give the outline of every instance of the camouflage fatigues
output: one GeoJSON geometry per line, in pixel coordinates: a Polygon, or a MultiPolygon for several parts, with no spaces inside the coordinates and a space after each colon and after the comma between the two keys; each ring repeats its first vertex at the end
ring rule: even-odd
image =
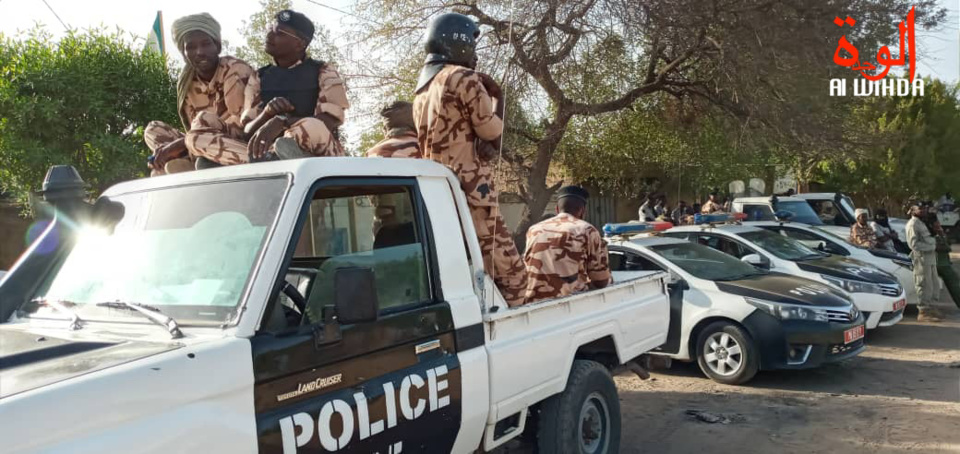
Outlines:
{"type": "Polygon", "coordinates": [[[391,130],[385,139],[376,144],[365,153],[365,157],[381,157],[420,158],[421,155],[416,131],[406,130],[391,130]]]}
{"type": "Polygon", "coordinates": [[[494,140],[502,134],[503,122],[494,112],[494,102],[482,85],[480,76],[471,69],[454,65],[446,65],[433,79],[427,87],[418,94],[413,104],[413,112],[421,152],[424,158],[431,159],[447,166],[456,174],[466,195],[482,252],[485,271],[492,276],[507,303],[511,306],[522,305],[527,285],[523,262],[500,214],[497,191],[494,187],[491,165],[481,161],[476,151],[477,140],[494,140]]]}
{"type": "Polygon", "coordinates": [[[709,200],[701,206],[701,214],[707,214],[718,213],[723,211],[723,207],[718,203],[709,200]]]}
{"type": "MultiPolygon", "coordinates": [[[[252,101],[246,98],[246,90],[252,77],[255,78],[256,71],[242,60],[228,56],[222,56],[212,79],[208,82],[202,80],[198,77],[192,82],[180,112],[184,118],[193,119],[194,123],[202,115],[208,115],[210,119],[217,119],[229,137],[243,138],[243,130],[241,118],[244,111],[249,108],[252,101]]],[[[144,138],[148,148],[155,153],[158,149],[173,141],[185,137],[182,132],[163,122],[155,121],[148,124],[144,132],[144,138]]],[[[194,159],[185,152],[182,159],[194,159]]]]}
{"type": "MultiPolygon", "coordinates": [[[[223,165],[241,164],[249,162],[247,141],[243,140],[242,127],[257,117],[260,112],[260,80],[254,71],[244,93],[247,107],[242,114],[239,136],[234,135],[233,125],[210,116],[197,117],[191,126],[191,130],[187,135],[187,146],[192,156],[197,157],[201,156],[223,165]]],[[[332,156],[343,156],[344,152],[341,144],[324,122],[314,117],[306,117],[296,121],[287,128],[280,137],[293,138],[302,150],[317,157],[332,156]]],[[[345,111],[349,106],[343,80],[338,72],[329,65],[324,65],[319,74],[320,90],[315,115],[323,113],[330,115],[342,125],[344,119],[345,111]]],[[[269,150],[273,150],[275,145],[271,144],[269,150]]]]}
{"type": "Polygon", "coordinates": [[[611,277],[607,248],[599,231],[589,223],[567,213],[561,213],[556,216],[536,224],[529,229],[526,236],[527,247],[524,257],[529,281],[526,296],[528,302],[567,295],[588,290],[590,282],[607,282],[611,277]]]}
{"type": "Polygon", "coordinates": [[[858,223],[854,223],[850,229],[849,241],[855,245],[868,248],[875,248],[877,244],[876,234],[869,225],[861,225],[858,223]]]}

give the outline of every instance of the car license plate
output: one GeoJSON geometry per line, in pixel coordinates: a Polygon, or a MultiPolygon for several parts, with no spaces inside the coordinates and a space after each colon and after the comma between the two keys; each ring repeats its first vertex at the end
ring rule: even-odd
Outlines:
{"type": "Polygon", "coordinates": [[[904,309],[906,305],[906,300],[902,299],[897,301],[893,304],[893,311],[895,312],[904,309]]]}
{"type": "Polygon", "coordinates": [[[847,344],[851,343],[864,337],[865,330],[864,329],[864,325],[860,325],[853,328],[849,329],[844,332],[844,343],[847,344]]]}

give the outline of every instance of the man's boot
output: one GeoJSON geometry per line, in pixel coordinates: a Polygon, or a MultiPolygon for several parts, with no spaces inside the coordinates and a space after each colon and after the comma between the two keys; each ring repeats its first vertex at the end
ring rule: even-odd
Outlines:
{"type": "Polygon", "coordinates": [[[936,323],[942,321],[942,316],[938,310],[931,306],[920,307],[918,312],[917,321],[920,322],[929,322],[936,323]]]}

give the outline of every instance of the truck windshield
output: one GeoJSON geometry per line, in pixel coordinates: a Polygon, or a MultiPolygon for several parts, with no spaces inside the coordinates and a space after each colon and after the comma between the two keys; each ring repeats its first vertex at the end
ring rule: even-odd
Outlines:
{"type": "Polygon", "coordinates": [[[770,253],[781,259],[793,261],[800,261],[823,257],[824,255],[806,246],[798,240],[765,230],[759,230],[743,233],[740,236],[744,239],[751,242],[770,253]]]}
{"type": "Polygon", "coordinates": [[[714,281],[721,280],[735,280],[766,273],[731,256],[708,247],[693,243],[684,243],[653,246],[649,248],[664,258],[697,278],[714,281]]]}
{"type": "Polygon", "coordinates": [[[143,323],[142,316],[97,303],[114,302],[138,303],[154,307],[183,324],[221,324],[232,320],[269,231],[275,221],[287,184],[286,178],[278,177],[158,189],[113,196],[108,199],[123,206],[122,217],[111,231],[80,227],[75,245],[49,274],[43,277],[33,300],[21,307],[20,316],[39,318],[64,318],[41,302],[57,299],[85,320],[116,321],[143,323]]]}
{"type": "Polygon", "coordinates": [[[812,225],[823,225],[822,221],[806,201],[778,201],[776,210],[781,211],[787,211],[792,213],[794,215],[789,219],[792,221],[812,225]]]}

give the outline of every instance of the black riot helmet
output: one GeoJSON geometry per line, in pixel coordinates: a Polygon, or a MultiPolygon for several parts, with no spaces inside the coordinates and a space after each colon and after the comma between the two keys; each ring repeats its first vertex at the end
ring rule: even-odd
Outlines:
{"type": "Polygon", "coordinates": [[[424,66],[421,71],[416,90],[418,92],[430,83],[433,78],[442,68],[446,64],[453,64],[468,67],[473,67],[476,56],[475,51],[480,32],[478,24],[468,16],[456,13],[445,13],[436,17],[427,28],[425,49],[427,54],[424,66]]]}

